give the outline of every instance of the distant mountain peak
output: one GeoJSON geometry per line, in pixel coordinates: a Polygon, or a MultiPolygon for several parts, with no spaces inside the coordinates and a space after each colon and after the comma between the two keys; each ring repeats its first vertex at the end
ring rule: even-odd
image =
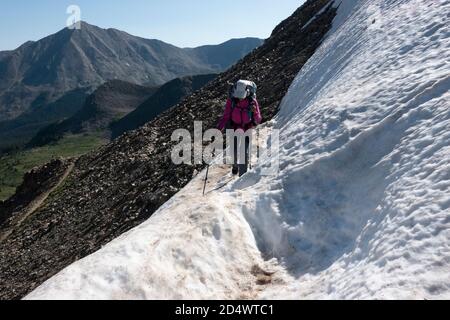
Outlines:
{"type": "MultiPolygon", "coordinates": [[[[224,71],[260,44],[258,41],[244,40],[241,44],[211,46],[193,49],[183,49],[158,40],[151,40],[137,37],[116,29],[104,29],[81,20],[79,29],[65,28],[36,42],[28,42],[15,50],[0,52],[0,145],[0,150],[12,143],[17,144],[24,143],[23,138],[14,142],[10,139],[5,139],[5,132],[14,137],[23,136],[24,131],[16,132],[23,126],[30,132],[25,135],[29,139],[48,123],[42,123],[42,114],[33,126],[28,121],[34,121],[36,113],[63,97],[69,92],[83,88],[90,93],[106,81],[118,79],[145,86],[159,86],[176,78],[195,75],[218,73],[224,71]],[[20,126],[13,122],[22,115],[26,115],[27,123],[20,122],[20,126]],[[6,125],[1,124],[5,121],[12,121],[6,125]]],[[[67,114],[58,110],[58,114],[67,114]]]]}

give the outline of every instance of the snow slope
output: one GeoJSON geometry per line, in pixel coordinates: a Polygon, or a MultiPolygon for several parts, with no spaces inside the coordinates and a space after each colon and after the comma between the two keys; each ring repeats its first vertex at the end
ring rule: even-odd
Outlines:
{"type": "Polygon", "coordinates": [[[240,212],[235,210],[234,199],[219,191],[233,178],[227,166],[214,166],[211,171],[206,197],[201,197],[204,183],[204,174],[199,175],[183,190],[167,203],[148,221],[115,240],[96,253],[72,265],[48,281],[26,299],[113,299],[117,300],[130,299],[254,299],[262,288],[255,285],[259,277],[264,276],[263,270],[271,270],[273,262],[263,261],[255,243],[251,229],[240,212]]]}
{"type": "MultiPolygon", "coordinates": [[[[381,1],[344,2],[343,12],[351,12],[348,20],[333,33],[298,76],[283,103],[278,120],[283,147],[281,151],[282,169],[280,176],[270,181],[259,180],[259,185],[271,185],[243,210],[257,231],[260,247],[273,250],[291,272],[292,280],[282,296],[292,298],[343,298],[350,299],[373,298],[450,298],[450,93],[450,32],[448,24],[449,1],[381,1]],[[277,221],[279,238],[273,239],[274,230],[257,227],[268,218],[277,221]],[[271,208],[269,216],[264,208],[271,208]]],[[[265,293],[263,297],[278,297],[280,292],[279,288],[265,293]]]]}
{"type": "Polygon", "coordinates": [[[214,167],[208,195],[200,198],[202,173],[145,223],[114,241],[98,252],[72,265],[48,281],[26,298],[34,299],[71,298],[81,299],[240,298],[311,299],[433,299],[450,298],[450,33],[448,25],[450,0],[337,0],[334,5],[340,5],[333,27],[324,43],[298,75],[283,102],[280,113],[268,129],[280,129],[280,173],[276,176],[265,176],[261,174],[270,161],[265,159],[243,178],[224,186],[228,168],[214,167]]]}

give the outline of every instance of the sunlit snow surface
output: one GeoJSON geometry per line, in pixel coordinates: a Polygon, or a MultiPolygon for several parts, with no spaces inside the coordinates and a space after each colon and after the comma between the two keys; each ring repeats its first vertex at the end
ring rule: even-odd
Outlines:
{"type": "MultiPolygon", "coordinates": [[[[74,298],[79,299],[237,298],[300,299],[427,299],[450,298],[450,38],[449,22],[450,0],[356,0],[341,2],[332,29],[322,45],[296,78],[282,104],[281,111],[271,125],[281,130],[280,173],[274,177],[261,176],[262,164],[241,179],[201,197],[201,175],[164,206],[146,223],[117,239],[98,252],[70,266],[29,295],[30,299],[74,298]],[[255,283],[255,266],[273,272],[272,283],[261,286],[255,283]]],[[[212,186],[220,186],[227,178],[227,168],[217,167],[212,174],[212,186]]]]}

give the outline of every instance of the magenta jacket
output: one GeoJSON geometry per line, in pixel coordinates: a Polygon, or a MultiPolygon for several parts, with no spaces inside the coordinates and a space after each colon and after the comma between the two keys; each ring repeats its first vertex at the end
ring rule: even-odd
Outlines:
{"type": "Polygon", "coordinates": [[[218,126],[218,130],[224,130],[227,124],[231,119],[232,125],[234,130],[241,129],[245,131],[250,129],[254,127],[254,123],[259,125],[262,121],[262,118],[258,101],[254,98],[253,102],[256,108],[255,112],[253,112],[253,122],[250,113],[249,103],[250,103],[248,99],[241,100],[237,102],[234,109],[232,109],[232,103],[231,99],[228,99],[226,105],[225,111],[223,117],[218,126]]]}

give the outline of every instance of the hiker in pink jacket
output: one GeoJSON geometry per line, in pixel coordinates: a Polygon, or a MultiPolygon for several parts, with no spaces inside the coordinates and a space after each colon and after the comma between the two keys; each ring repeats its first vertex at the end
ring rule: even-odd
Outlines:
{"type": "MultiPolygon", "coordinates": [[[[262,118],[259,105],[256,99],[256,84],[252,82],[243,80],[239,80],[231,89],[226,105],[224,114],[217,128],[222,131],[226,129],[238,130],[240,129],[246,132],[260,124],[262,122],[262,118]]],[[[245,138],[245,163],[241,164],[238,164],[238,157],[240,158],[238,153],[239,147],[239,143],[243,143],[244,141],[239,142],[235,140],[234,147],[234,157],[233,174],[241,176],[247,172],[249,160],[250,141],[245,138]]]]}

